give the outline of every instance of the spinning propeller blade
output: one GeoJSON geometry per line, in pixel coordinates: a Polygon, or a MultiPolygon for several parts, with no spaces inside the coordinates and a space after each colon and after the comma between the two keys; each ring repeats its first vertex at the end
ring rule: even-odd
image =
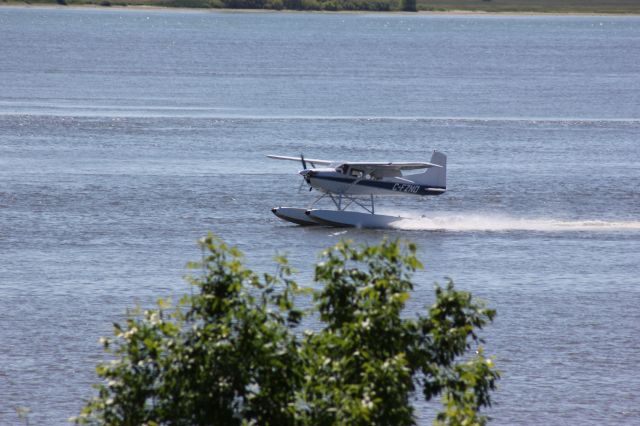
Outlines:
{"type": "MultiPolygon", "coordinates": [[[[303,170],[305,170],[307,169],[306,162],[305,162],[303,154],[301,152],[300,157],[302,164],[303,170]]],[[[305,182],[305,181],[304,177],[298,189],[298,192],[301,192],[303,186],[305,182]]]]}

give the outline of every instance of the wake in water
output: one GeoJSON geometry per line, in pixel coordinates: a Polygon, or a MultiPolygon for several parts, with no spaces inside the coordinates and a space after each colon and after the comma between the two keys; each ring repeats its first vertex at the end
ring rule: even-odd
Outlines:
{"type": "MultiPolygon", "coordinates": [[[[405,230],[435,230],[458,231],[494,231],[499,232],[514,231],[563,232],[572,231],[640,231],[640,221],[622,221],[582,220],[572,221],[553,219],[539,219],[517,218],[505,216],[474,214],[450,214],[438,213],[429,217],[409,218],[393,223],[393,228],[405,230]]],[[[399,214],[400,216],[407,217],[412,215],[399,214]]]]}

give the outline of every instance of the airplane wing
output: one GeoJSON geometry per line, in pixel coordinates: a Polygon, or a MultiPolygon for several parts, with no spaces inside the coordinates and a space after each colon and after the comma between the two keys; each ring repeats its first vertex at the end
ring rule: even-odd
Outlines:
{"type": "MultiPolygon", "coordinates": [[[[301,161],[301,157],[282,156],[276,155],[267,155],[268,158],[283,160],[288,160],[300,162],[301,161]]],[[[304,161],[314,164],[330,165],[330,164],[334,163],[333,161],[316,159],[304,158],[304,161]]]]}
{"type": "MultiPolygon", "coordinates": [[[[342,162],[338,163],[334,161],[317,159],[304,158],[304,161],[314,164],[329,165],[343,165],[351,167],[358,167],[369,170],[381,169],[396,170],[411,170],[435,167],[439,168],[443,166],[437,164],[426,162],[342,162]]],[[[274,155],[267,155],[268,158],[283,160],[287,160],[301,162],[301,157],[284,156],[274,155]]]]}
{"type": "Polygon", "coordinates": [[[429,168],[434,167],[441,168],[441,165],[425,162],[346,162],[341,165],[346,165],[350,167],[358,167],[370,170],[381,169],[404,170],[411,170],[429,168]]]}

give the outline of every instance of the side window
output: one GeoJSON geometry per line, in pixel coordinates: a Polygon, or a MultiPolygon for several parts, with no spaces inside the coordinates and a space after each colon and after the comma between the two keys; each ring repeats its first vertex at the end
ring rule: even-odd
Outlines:
{"type": "Polygon", "coordinates": [[[363,177],[364,174],[362,170],[355,169],[351,169],[351,171],[350,175],[354,177],[359,178],[363,177]]]}

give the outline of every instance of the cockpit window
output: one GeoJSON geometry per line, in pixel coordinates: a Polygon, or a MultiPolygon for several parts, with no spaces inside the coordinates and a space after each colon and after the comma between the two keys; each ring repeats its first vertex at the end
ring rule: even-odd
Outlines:
{"type": "Polygon", "coordinates": [[[360,179],[375,180],[380,180],[380,176],[378,176],[374,173],[366,172],[362,169],[352,168],[345,164],[335,167],[336,172],[360,179]]]}

